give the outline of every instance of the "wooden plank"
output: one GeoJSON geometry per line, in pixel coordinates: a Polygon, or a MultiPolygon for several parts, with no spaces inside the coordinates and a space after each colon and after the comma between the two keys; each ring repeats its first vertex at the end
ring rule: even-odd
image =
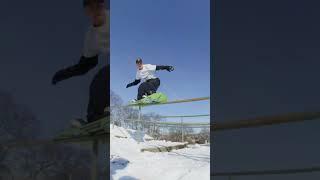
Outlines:
{"type": "Polygon", "coordinates": [[[180,149],[187,147],[187,144],[189,143],[183,143],[185,144],[181,144],[172,146],[163,146],[159,147],[145,148],[141,149],[141,152],[146,152],[144,151],[153,152],[169,152],[173,150],[180,149]]]}
{"type": "Polygon", "coordinates": [[[122,138],[128,138],[126,136],[122,136],[116,135],[113,137],[122,138]]]}

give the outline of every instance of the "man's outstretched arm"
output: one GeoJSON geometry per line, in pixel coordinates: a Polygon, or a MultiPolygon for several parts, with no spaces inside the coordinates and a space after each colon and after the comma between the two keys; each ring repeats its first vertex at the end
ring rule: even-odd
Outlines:
{"type": "Polygon", "coordinates": [[[156,70],[166,70],[170,72],[174,70],[174,68],[175,67],[171,66],[157,65],[156,68],[156,70]]]}
{"type": "Polygon", "coordinates": [[[140,83],[142,81],[140,79],[136,79],[136,80],[128,84],[127,84],[126,88],[128,88],[132,86],[134,86],[140,83]]]}
{"type": "Polygon", "coordinates": [[[95,56],[87,58],[89,57],[87,57],[81,56],[80,60],[78,63],[78,64],[65,68],[56,72],[52,80],[52,84],[55,84],[60,81],[70,78],[74,76],[84,75],[98,64],[98,55],[95,56]]]}

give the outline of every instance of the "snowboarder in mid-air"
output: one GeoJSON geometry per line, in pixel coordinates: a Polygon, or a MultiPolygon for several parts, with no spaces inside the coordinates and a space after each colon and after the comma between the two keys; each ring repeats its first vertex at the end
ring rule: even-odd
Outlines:
{"type": "Polygon", "coordinates": [[[127,84],[126,88],[137,85],[138,84],[142,81],[138,89],[138,93],[137,98],[132,101],[134,102],[138,101],[144,98],[157,92],[158,87],[159,89],[160,83],[160,79],[155,76],[155,72],[159,70],[166,70],[170,72],[174,70],[174,67],[172,66],[155,65],[149,64],[143,64],[142,58],[138,58],[136,61],[137,71],[135,81],[131,82],[132,83],[127,84]]]}
{"type": "Polygon", "coordinates": [[[84,75],[98,64],[98,57],[105,54],[107,59],[103,59],[103,62],[107,62],[105,66],[103,66],[95,76],[92,81],[90,87],[89,98],[89,102],[87,110],[87,120],[79,119],[73,120],[72,123],[73,126],[80,126],[92,122],[110,114],[104,111],[106,107],[109,107],[110,93],[110,80],[109,76],[110,72],[109,54],[109,14],[109,0],[84,0],[83,4],[86,14],[91,20],[91,25],[88,30],[85,37],[84,43],[84,47],[80,59],[78,63],[72,66],[68,67],[56,72],[52,80],[52,84],[56,84],[60,81],[76,76],[84,75]]]}

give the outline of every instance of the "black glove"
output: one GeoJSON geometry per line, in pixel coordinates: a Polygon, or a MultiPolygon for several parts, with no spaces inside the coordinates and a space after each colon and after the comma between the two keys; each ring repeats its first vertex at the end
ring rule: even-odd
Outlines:
{"type": "Polygon", "coordinates": [[[64,68],[63,70],[61,70],[55,73],[55,74],[52,79],[52,84],[55,85],[60,81],[64,79],[63,77],[64,77],[65,72],[64,68]]]}
{"type": "Polygon", "coordinates": [[[166,70],[170,72],[174,70],[174,67],[172,66],[168,66],[168,68],[166,70]]]}
{"type": "Polygon", "coordinates": [[[166,70],[170,72],[174,70],[174,68],[175,67],[171,66],[157,65],[156,68],[156,70],[166,70]]]}
{"type": "Polygon", "coordinates": [[[138,79],[135,80],[135,81],[128,84],[127,84],[126,88],[128,88],[132,86],[134,86],[140,83],[142,81],[138,79]]]}
{"type": "Polygon", "coordinates": [[[55,73],[55,74],[52,80],[52,84],[54,84],[54,85],[58,82],[72,77],[74,76],[78,76],[86,74],[88,71],[95,67],[98,63],[98,55],[91,57],[87,57],[81,56],[80,61],[76,64],[63,69],[55,73]]]}
{"type": "Polygon", "coordinates": [[[126,85],[126,88],[128,88],[132,86],[132,83],[130,83],[126,85]]]}

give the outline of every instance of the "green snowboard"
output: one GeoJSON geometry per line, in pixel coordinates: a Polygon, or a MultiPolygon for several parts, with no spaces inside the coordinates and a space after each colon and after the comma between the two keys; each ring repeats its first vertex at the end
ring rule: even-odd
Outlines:
{"type": "Polygon", "coordinates": [[[156,92],[158,93],[155,93],[144,98],[135,102],[129,103],[132,105],[144,105],[151,104],[162,103],[166,103],[167,101],[167,96],[164,94],[160,92],[156,92]]]}

